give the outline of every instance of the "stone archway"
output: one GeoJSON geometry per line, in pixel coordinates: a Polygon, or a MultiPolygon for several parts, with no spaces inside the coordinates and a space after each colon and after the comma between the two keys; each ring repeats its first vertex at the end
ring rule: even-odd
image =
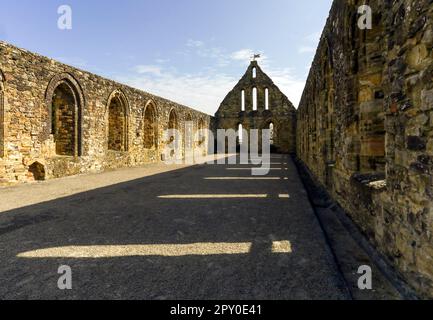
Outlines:
{"type": "Polygon", "coordinates": [[[184,152],[186,157],[187,153],[192,153],[194,149],[194,126],[193,119],[191,113],[188,112],[185,117],[184,130],[184,152]]]}
{"type": "Polygon", "coordinates": [[[46,93],[46,104],[48,108],[48,123],[45,136],[53,135],[55,143],[56,154],[63,156],[82,156],[82,126],[84,99],[81,87],[72,75],[64,73],[53,77],[48,86],[46,93]]]}
{"type": "Polygon", "coordinates": [[[4,102],[4,86],[3,81],[4,83],[4,77],[2,72],[0,69],[0,158],[3,158],[5,154],[5,121],[4,102]]]}
{"type": "Polygon", "coordinates": [[[171,150],[171,152],[170,157],[174,157],[177,153],[181,154],[182,152],[180,148],[181,148],[181,138],[179,130],[179,120],[178,115],[175,109],[171,109],[171,110],[169,114],[168,121],[168,130],[169,132],[167,144],[173,144],[174,142],[174,150],[171,150]]]}
{"type": "MultiPolygon", "coordinates": [[[[262,128],[262,130],[270,130],[269,134],[271,153],[275,153],[278,152],[279,146],[278,125],[273,119],[268,119],[265,123],[265,124],[262,128]]],[[[262,135],[261,133],[259,138],[260,142],[261,147],[263,142],[262,139],[262,135]]]]}
{"type": "Polygon", "coordinates": [[[120,90],[116,90],[111,94],[107,104],[108,122],[108,150],[120,152],[128,151],[128,134],[129,126],[128,122],[129,116],[129,105],[125,95],[120,90]]]}
{"type": "Polygon", "coordinates": [[[158,138],[157,140],[158,135],[157,114],[157,109],[155,104],[151,99],[146,105],[143,114],[143,143],[145,149],[158,149],[158,138]]]}
{"type": "Polygon", "coordinates": [[[36,161],[30,165],[28,170],[30,177],[36,181],[42,181],[46,179],[46,173],[44,165],[43,165],[39,162],[36,161]]]}

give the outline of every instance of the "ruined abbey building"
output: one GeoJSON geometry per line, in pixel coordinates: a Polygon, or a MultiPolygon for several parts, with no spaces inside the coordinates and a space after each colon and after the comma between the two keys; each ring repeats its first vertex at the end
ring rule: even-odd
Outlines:
{"type": "MultiPolygon", "coordinates": [[[[177,129],[184,137],[186,124],[192,122],[194,131],[209,128],[210,116],[167,100],[94,75],[12,46],[0,41],[0,183],[8,183],[41,180],[113,168],[132,166],[161,161],[165,146],[172,142],[163,135],[165,129],[177,129]]],[[[194,148],[202,149],[204,155],[207,151],[206,143],[194,142],[194,148]]],[[[182,143],[178,147],[178,154],[182,155],[186,152],[184,140],[181,136],[182,143]]]]}
{"type": "Polygon", "coordinates": [[[373,0],[335,0],[312,66],[297,114],[297,155],[306,165],[318,180],[348,213],[372,242],[397,269],[407,282],[423,295],[433,297],[433,70],[433,6],[430,0],[397,0],[393,1],[373,0]],[[373,25],[371,30],[358,28],[358,8],[367,3],[373,11],[373,25]]]}
{"type": "MultiPolygon", "coordinates": [[[[252,61],[246,72],[238,83],[228,95],[224,99],[215,115],[212,126],[216,129],[223,129],[227,130],[232,129],[238,132],[245,132],[248,136],[251,129],[258,129],[261,137],[260,130],[266,129],[270,129],[271,135],[271,143],[272,151],[284,153],[294,153],[296,148],[296,110],[293,105],[273,82],[269,76],[264,73],[256,61],[252,61]]],[[[238,143],[247,142],[241,133],[238,139],[238,143]]]]}
{"type": "MultiPolygon", "coordinates": [[[[193,121],[193,130],[209,128],[234,130],[271,129],[273,150],[284,153],[296,152],[296,157],[307,167],[314,178],[346,212],[375,247],[404,280],[423,297],[433,297],[433,3],[427,0],[335,0],[318,47],[299,107],[297,111],[255,61],[251,62],[244,76],[224,100],[214,118],[175,103],[62,64],[0,42],[0,182],[24,182],[162,161],[162,150],[170,141],[163,134],[164,129],[177,129],[184,135],[188,121],[193,121]],[[358,8],[366,3],[371,7],[373,15],[373,29],[360,29],[358,8]]],[[[201,148],[205,154],[207,143],[192,141],[193,148],[201,148]]],[[[180,154],[184,153],[186,143],[182,140],[180,154]]],[[[243,144],[244,137],[238,136],[238,144],[243,144]]]]}

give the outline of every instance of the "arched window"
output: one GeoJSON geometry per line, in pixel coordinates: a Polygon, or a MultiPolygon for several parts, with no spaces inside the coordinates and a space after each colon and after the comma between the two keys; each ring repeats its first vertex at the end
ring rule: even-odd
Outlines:
{"type": "MultiPolygon", "coordinates": [[[[177,137],[179,127],[178,126],[178,117],[176,112],[174,109],[170,111],[169,118],[168,126],[169,132],[169,139],[168,143],[170,144],[173,143],[176,150],[178,149],[179,143],[178,138],[180,137],[177,137]]],[[[175,156],[176,152],[175,150],[171,150],[170,156],[173,157],[175,156]]]]}
{"type": "Polygon", "coordinates": [[[206,134],[205,130],[206,128],[205,123],[203,119],[200,119],[198,126],[199,134],[199,141],[198,143],[201,147],[206,140],[206,134]]]}
{"type": "Polygon", "coordinates": [[[192,117],[190,113],[188,113],[185,119],[185,133],[184,131],[185,137],[185,147],[188,151],[189,150],[193,149],[193,143],[194,139],[193,138],[194,132],[194,128],[193,121],[192,117]]]}
{"type": "Polygon", "coordinates": [[[257,76],[257,70],[255,66],[252,70],[252,76],[254,80],[257,76]]]}
{"type": "Polygon", "coordinates": [[[115,92],[112,97],[109,101],[108,114],[108,149],[114,151],[127,151],[127,134],[128,128],[127,124],[128,112],[128,107],[126,99],[121,92],[115,92]]]}
{"type": "Polygon", "coordinates": [[[269,110],[269,90],[267,87],[265,90],[265,110],[269,110]]]}
{"type": "Polygon", "coordinates": [[[156,148],[157,144],[157,130],[156,113],[156,109],[153,103],[151,101],[146,107],[144,112],[143,123],[144,144],[144,148],[149,149],[151,149],[156,148]]]}
{"type": "Polygon", "coordinates": [[[177,115],[175,110],[172,110],[170,113],[169,118],[168,129],[178,129],[178,124],[177,115]]]}
{"type": "Polygon", "coordinates": [[[1,70],[0,72],[0,158],[4,157],[4,150],[5,144],[4,146],[5,133],[5,129],[4,108],[4,95],[3,76],[1,70]]]}
{"type": "Polygon", "coordinates": [[[80,122],[79,119],[79,112],[80,106],[78,106],[77,96],[71,84],[67,81],[62,81],[55,89],[52,97],[51,116],[51,133],[53,134],[56,148],[56,154],[64,156],[75,156],[79,155],[79,132],[78,127],[80,122]]]}
{"type": "Polygon", "coordinates": [[[241,93],[241,110],[242,112],[245,111],[245,90],[242,90],[241,93]]]}
{"type": "Polygon", "coordinates": [[[258,100],[257,93],[257,89],[255,86],[252,91],[253,108],[253,111],[257,111],[257,104],[258,100]]]}
{"type": "Polygon", "coordinates": [[[29,170],[28,171],[35,181],[40,181],[45,180],[46,175],[45,171],[45,167],[40,163],[39,162],[35,162],[29,166],[29,170]]]}
{"type": "Polygon", "coordinates": [[[270,144],[273,145],[274,143],[274,124],[272,122],[269,124],[269,128],[270,132],[269,134],[270,140],[270,144]]]}
{"type": "Polygon", "coordinates": [[[244,125],[240,124],[238,126],[238,138],[239,144],[242,144],[243,142],[243,126],[244,125]]]}

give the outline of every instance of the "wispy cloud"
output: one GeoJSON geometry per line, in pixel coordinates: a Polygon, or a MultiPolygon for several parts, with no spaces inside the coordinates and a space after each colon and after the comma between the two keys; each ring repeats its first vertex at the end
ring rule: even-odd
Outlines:
{"type": "Polygon", "coordinates": [[[140,74],[150,74],[157,75],[157,76],[161,75],[161,68],[157,66],[151,65],[138,65],[134,67],[135,72],[139,73],[140,74]]]}
{"type": "Polygon", "coordinates": [[[169,62],[170,60],[171,59],[166,59],[158,58],[160,59],[156,59],[155,62],[159,64],[164,64],[169,62]]]}
{"type": "Polygon", "coordinates": [[[313,33],[312,33],[306,36],[305,39],[307,41],[318,44],[319,40],[320,42],[320,36],[321,38],[322,31],[318,31],[313,33]]]}
{"type": "Polygon", "coordinates": [[[234,78],[224,74],[209,74],[205,75],[193,74],[178,74],[172,71],[162,72],[158,78],[148,73],[119,76],[116,80],[137,88],[141,89],[177,102],[185,105],[190,106],[207,113],[213,115],[226,94],[232,89],[236,82],[234,78]]]}
{"type": "Polygon", "coordinates": [[[306,35],[303,39],[304,44],[299,46],[298,49],[298,53],[301,54],[314,54],[316,51],[321,35],[321,31],[317,32],[316,32],[306,35]]]}
{"type": "MultiPolygon", "coordinates": [[[[117,75],[116,80],[146,91],[195,108],[209,114],[213,115],[226,95],[235,85],[239,79],[228,73],[226,67],[235,68],[248,64],[253,54],[257,52],[252,49],[246,48],[235,51],[231,53],[222,48],[212,46],[208,47],[205,42],[196,40],[189,40],[184,46],[188,49],[182,54],[209,59],[208,66],[195,73],[180,74],[175,68],[162,65],[137,65],[132,68],[132,73],[117,75]]],[[[298,78],[290,68],[277,68],[272,65],[272,61],[263,53],[260,63],[265,72],[273,79],[275,84],[288,96],[296,107],[299,103],[305,82],[305,78],[298,78]]]]}
{"type": "Polygon", "coordinates": [[[298,52],[301,54],[306,53],[314,53],[316,50],[316,48],[311,46],[301,46],[298,48],[298,52]]]}
{"type": "Polygon", "coordinates": [[[54,59],[65,64],[76,67],[81,69],[86,68],[88,69],[88,62],[85,60],[80,58],[74,57],[55,57],[54,59]]]}
{"type": "Polygon", "coordinates": [[[254,51],[251,49],[241,49],[241,50],[233,52],[230,56],[231,59],[237,61],[247,61],[254,55],[254,51]]]}
{"type": "Polygon", "coordinates": [[[194,48],[202,47],[204,44],[204,42],[197,40],[189,39],[187,42],[186,46],[189,47],[196,47],[194,48]]]}
{"type": "Polygon", "coordinates": [[[291,68],[275,69],[271,67],[268,69],[264,70],[271,78],[274,82],[279,88],[289,99],[294,105],[297,109],[305,86],[306,78],[301,78],[295,75],[294,71],[291,68]]]}

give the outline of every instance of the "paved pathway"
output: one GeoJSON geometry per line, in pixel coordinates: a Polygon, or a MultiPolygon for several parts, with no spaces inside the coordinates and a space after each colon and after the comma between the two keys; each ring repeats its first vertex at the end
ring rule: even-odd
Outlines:
{"type": "Polygon", "coordinates": [[[112,299],[346,299],[347,295],[295,167],[290,157],[275,155],[272,159],[272,170],[268,176],[254,178],[246,165],[202,165],[190,167],[167,167],[156,165],[91,175],[61,179],[0,190],[0,298],[5,299],[112,299]],[[56,285],[60,276],[57,272],[60,265],[70,266],[72,270],[72,290],[60,291],[56,285]]]}

